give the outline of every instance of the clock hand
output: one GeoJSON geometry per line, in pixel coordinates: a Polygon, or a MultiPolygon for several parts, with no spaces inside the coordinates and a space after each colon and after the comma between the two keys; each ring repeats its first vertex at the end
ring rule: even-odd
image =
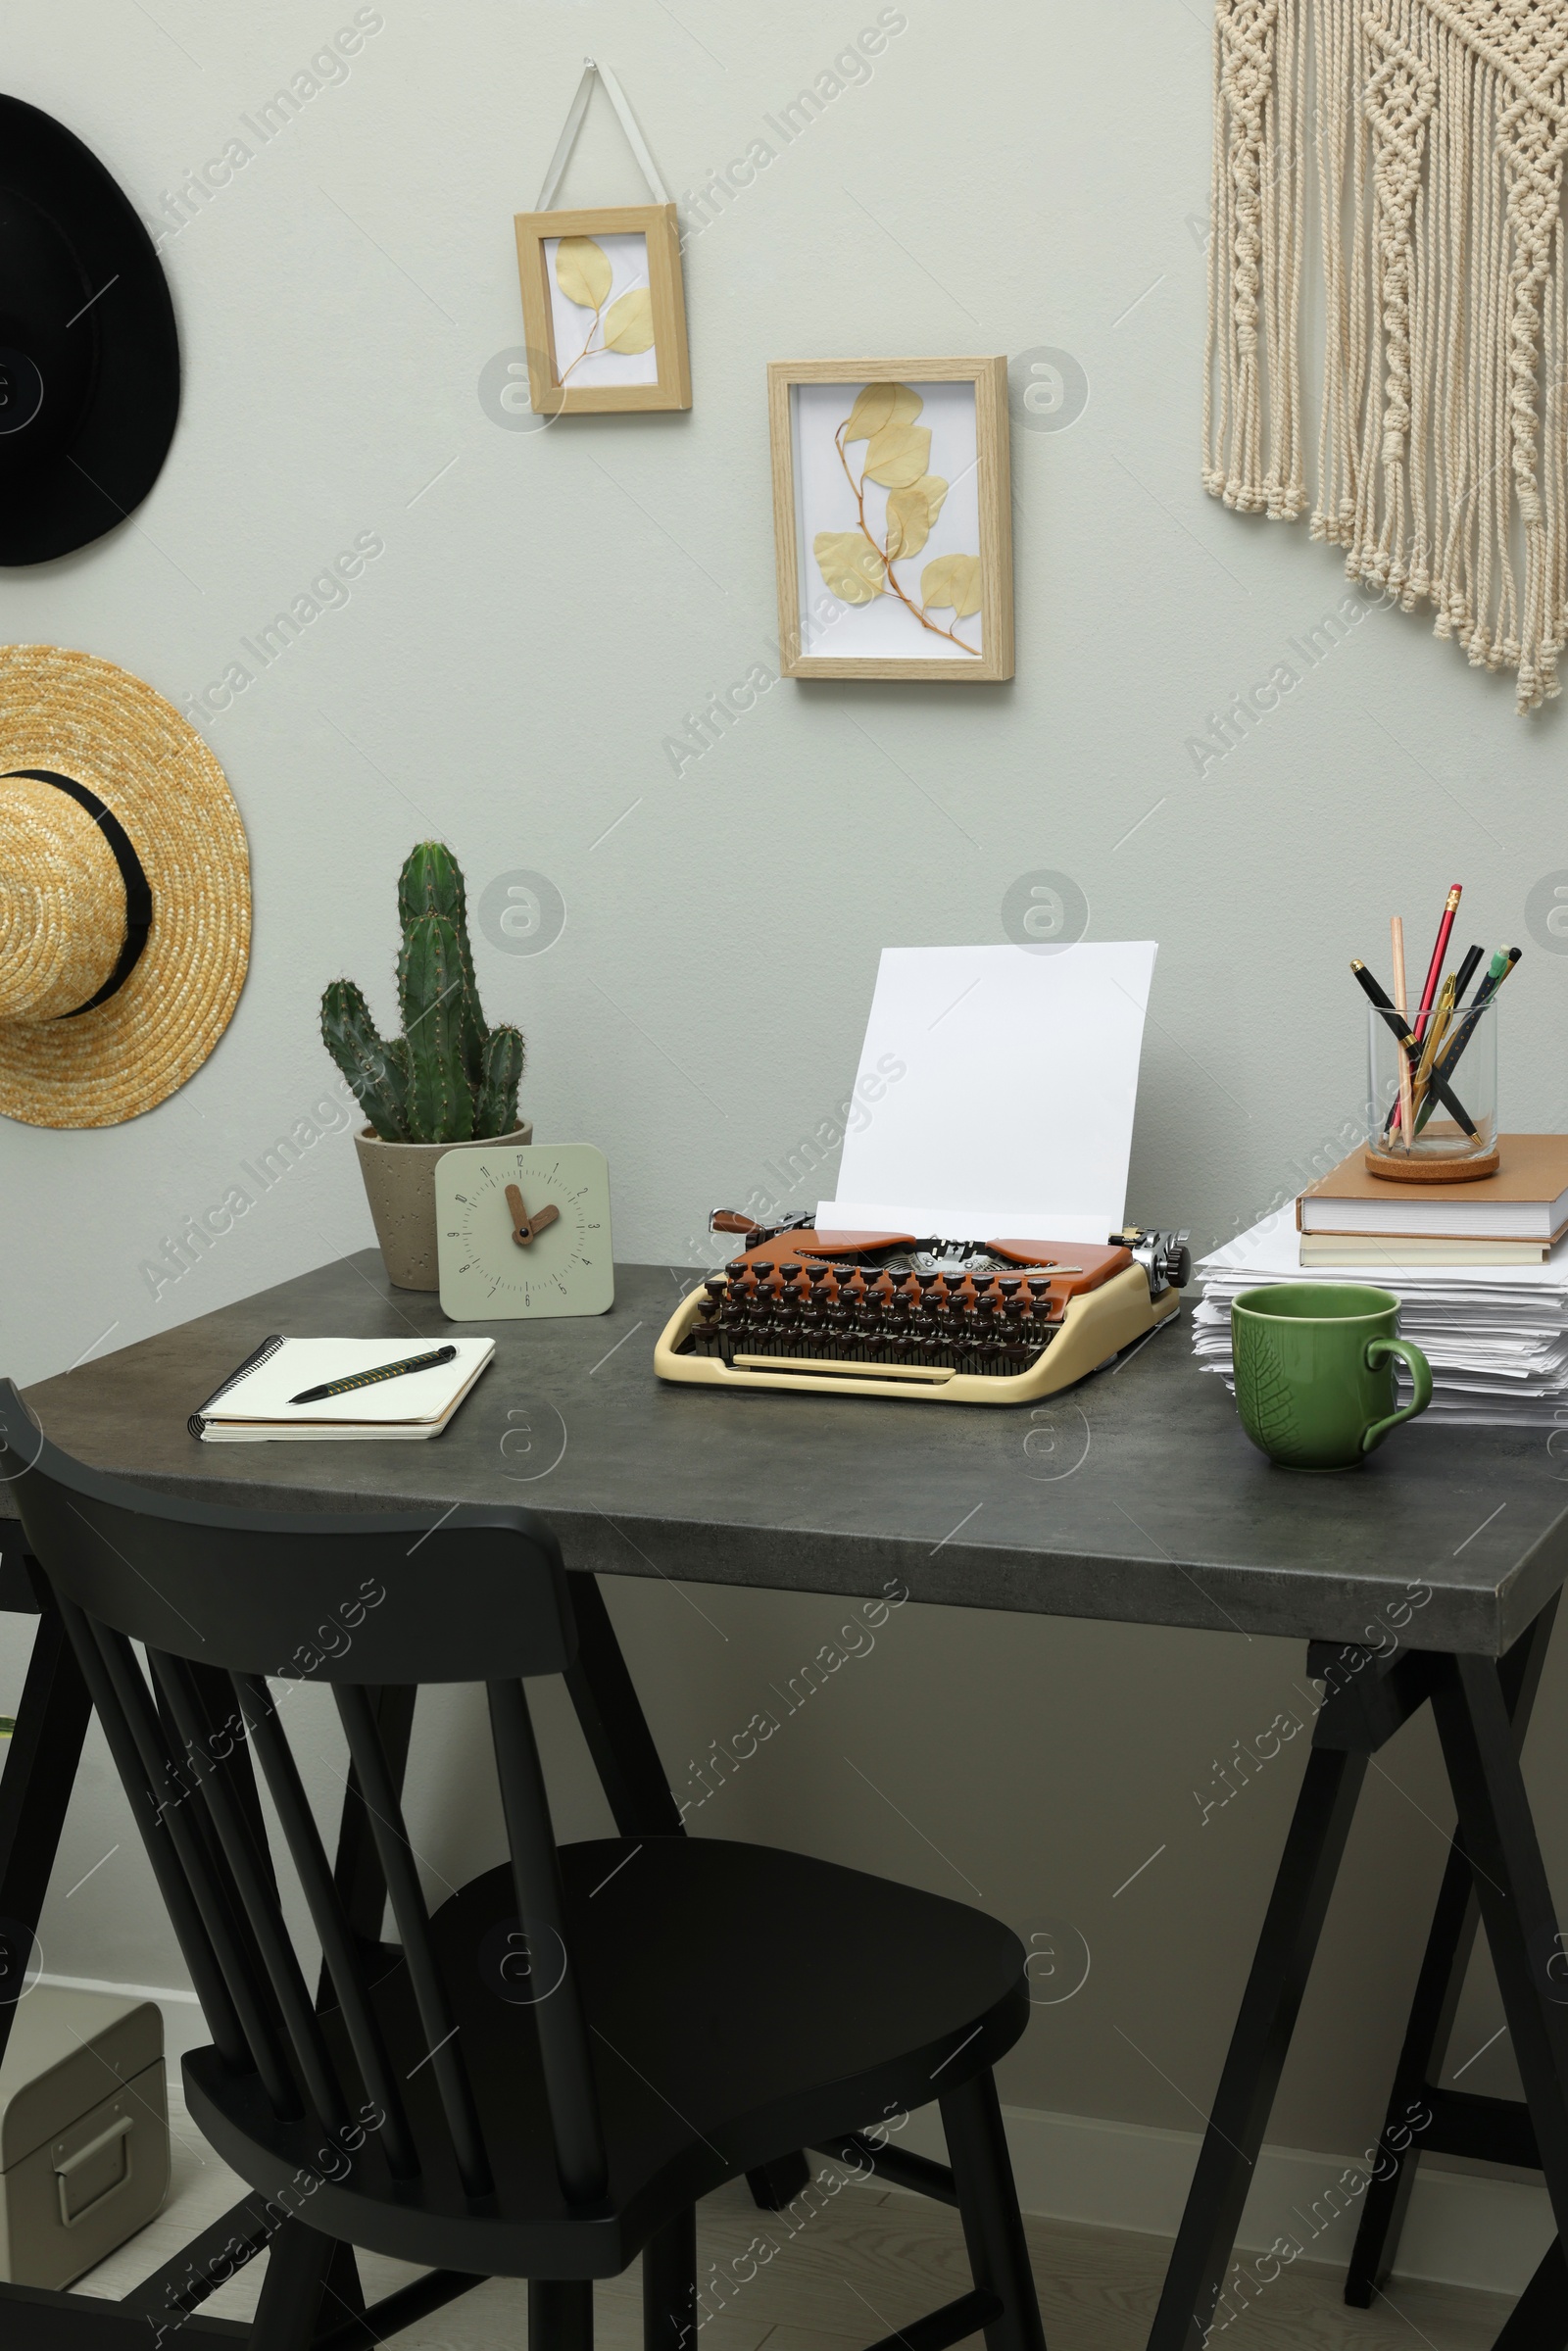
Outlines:
{"type": "Polygon", "coordinates": [[[515,1184],[508,1184],[505,1188],[505,1197],[513,1222],[513,1239],[518,1247],[528,1247],[533,1237],[533,1228],[530,1222],[520,1190],[515,1184]]]}
{"type": "Polygon", "coordinates": [[[537,1236],[559,1218],[560,1208],[549,1202],[531,1219],[528,1215],[520,1190],[516,1185],[507,1185],[504,1194],[513,1219],[513,1239],[517,1246],[527,1248],[537,1236]]]}

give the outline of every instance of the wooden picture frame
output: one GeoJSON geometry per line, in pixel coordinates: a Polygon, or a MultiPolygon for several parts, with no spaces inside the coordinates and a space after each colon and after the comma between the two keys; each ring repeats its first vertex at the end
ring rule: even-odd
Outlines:
{"type": "Polygon", "coordinates": [[[689,410],[692,404],[676,207],[672,204],[520,213],[514,220],[532,410],[546,415],[689,410]],[[559,240],[590,239],[599,252],[585,281],[579,269],[575,281],[587,300],[566,296],[557,265],[559,240]],[[630,301],[643,283],[647,286],[648,305],[630,318],[630,350],[605,346],[617,307],[630,301]],[[557,331],[567,318],[586,328],[584,343],[575,356],[562,358],[557,331]],[[638,271],[629,249],[639,237],[646,246],[646,271],[638,271]],[[652,343],[635,350],[636,335],[651,324],[652,343]],[[602,279],[606,289],[596,307],[591,300],[602,279]],[[621,293],[614,289],[617,276],[630,279],[621,293]],[[579,367],[589,371],[571,382],[579,367]]]}
{"type": "Polygon", "coordinates": [[[970,358],[774,362],[767,368],[782,675],[794,678],[898,678],[925,682],[1001,682],[1015,674],[1006,361],[1004,356],[970,358]],[[972,415],[960,387],[972,387],[972,415]]]}

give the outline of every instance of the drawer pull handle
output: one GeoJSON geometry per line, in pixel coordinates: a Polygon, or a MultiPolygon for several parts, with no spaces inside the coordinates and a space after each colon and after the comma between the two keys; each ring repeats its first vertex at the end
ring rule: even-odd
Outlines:
{"type": "Polygon", "coordinates": [[[122,2116],[70,2157],[55,2163],[61,2221],[64,2228],[73,2229],[95,2211],[105,2201],[129,2182],[132,2168],[130,2144],[126,2144],[124,2167],[121,2177],[74,2214],[70,2209],[68,2199],[69,2180],[74,2173],[118,2139],[129,2141],[134,2126],[132,2117],[122,2116]]]}

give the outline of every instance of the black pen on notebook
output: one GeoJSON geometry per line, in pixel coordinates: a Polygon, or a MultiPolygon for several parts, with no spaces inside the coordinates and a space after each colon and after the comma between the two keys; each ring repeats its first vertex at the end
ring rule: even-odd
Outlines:
{"type": "Polygon", "coordinates": [[[449,1344],[424,1354],[400,1360],[391,1364],[311,1388],[291,1397],[288,1402],[293,1406],[328,1399],[398,1377],[450,1363],[456,1357],[457,1347],[449,1344]]]}

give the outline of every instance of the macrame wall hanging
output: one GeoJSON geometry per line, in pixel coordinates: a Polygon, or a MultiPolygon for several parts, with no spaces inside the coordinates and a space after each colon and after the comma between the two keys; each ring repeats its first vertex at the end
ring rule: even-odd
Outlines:
{"type": "Polygon", "coordinates": [[[1556,695],[1568,597],[1568,333],[1561,192],[1568,128],[1568,0],[1217,0],[1209,350],[1203,426],[1205,487],[1235,510],[1291,520],[1311,507],[1310,535],[1343,547],[1348,575],[1436,610],[1436,634],[1458,639],[1473,664],[1515,671],[1521,712],[1556,695]],[[1316,482],[1308,491],[1302,358],[1303,277],[1309,243],[1321,247],[1324,329],[1316,482]]]}

